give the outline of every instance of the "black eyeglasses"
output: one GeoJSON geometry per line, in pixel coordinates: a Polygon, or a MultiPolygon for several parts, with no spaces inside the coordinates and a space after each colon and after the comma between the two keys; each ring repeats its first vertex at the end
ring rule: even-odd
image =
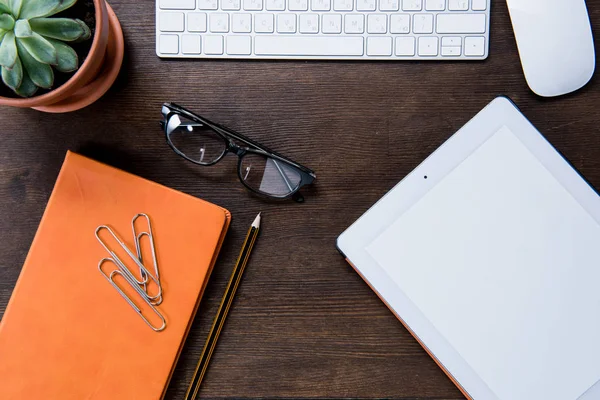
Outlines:
{"type": "Polygon", "coordinates": [[[211,166],[222,160],[227,153],[233,153],[239,157],[238,166],[238,176],[243,185],[253,192],[265,196],[276,199],[286,199],[291,197],[298,202],[303,202],[305,198],[298,192],[301,187],[311,184],[317,177],[312,170],[278,154],[241,134],[203,118],[173,103],[165,103],[162,108],[162,112],[164,119],[160,124],[164,129],[167,141],[170,147],[178,154],[189,161],[202,166],[211,166]],[[234,140],[241,143],[244,147],[237,145],[234,140]]]}

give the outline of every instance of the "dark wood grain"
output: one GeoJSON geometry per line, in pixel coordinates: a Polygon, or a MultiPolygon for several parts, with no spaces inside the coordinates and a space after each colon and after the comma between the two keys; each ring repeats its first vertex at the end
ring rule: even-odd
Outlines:
{"type": "MultiPolygon", "coordinates": [[[[230,209],[233,215],[233,224],[166,396],[170,400],[183,398],[213,316],[249,224],[258,211],[264,212],[263,228],[200,392],[203,398],[336,398],[463,399],[462,395],[334,248],[336,237],[398,181],[498,94],[509,95],[529,118],[595,187],[600,187],[600,88],[597,77],[580,92],[557,99],[543,100],[528,90],[522,73],[505,3],[493,0],[490,58],[483,62],[353,62],[169,61],[157,59],[154,49],[154,0],[135,1],[115,0],[111,2],[122,23],[127,41],[126,62],[117,84],[97,104],[69,115],[48,115],[31,110],[0,108],[0,317],[4,311],[68,148],[230,209]],[[236,179],[233,160],[205,170],[185,162],[169,150],[157,125],[161,102],[175,101],[211,119],[238,130],[316,170],[319,179],[306,194],[306,204],[268,203],[248,195],[236,179]]],[[[587,0],[593,25],[600,26],[600,0],[587,0]]]]}

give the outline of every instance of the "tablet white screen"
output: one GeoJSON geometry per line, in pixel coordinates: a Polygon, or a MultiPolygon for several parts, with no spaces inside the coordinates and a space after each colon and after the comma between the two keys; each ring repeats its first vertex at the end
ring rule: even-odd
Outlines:
{"type": "Polygon", "coordinates": [[[600,379],[600,226],[507,127],[503,127],[452,171],[369,245],[366,250],[430,322],[501,400],[575,400],[600,379]]]}

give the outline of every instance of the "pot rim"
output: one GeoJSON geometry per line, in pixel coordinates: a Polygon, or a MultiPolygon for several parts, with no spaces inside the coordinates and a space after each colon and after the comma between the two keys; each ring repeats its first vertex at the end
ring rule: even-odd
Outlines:
{"type": "Polygon", "coordinates": [[[93,41],[89,52],[84,62],[73,76],[66,82],[57,88],[49,92],[42,95],[29,98],[16,98],[0,96],[0,102],[6,105],[21,107],[34,107],[43,104],[51,104],[55,99],[57,100],[66,92],[76,89],[80,82],[80,77],[86,75],[92,67],[92,60],[98,57],[103,57],[106,49],[99,46],[99,39],[102,33],[102,27],[105,21],[108,17],[105,0],[93,0],[95,8],[95,14],[96,26],[93,41]]]}

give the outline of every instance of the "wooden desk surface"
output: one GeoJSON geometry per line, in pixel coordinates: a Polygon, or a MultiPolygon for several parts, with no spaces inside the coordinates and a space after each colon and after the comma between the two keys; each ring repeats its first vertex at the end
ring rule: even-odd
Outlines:
{"type": "MultiPolygon", "coordinates": [[[[5,309],[68,148],[230,209],[234,221],[169,389],[166,399],[181,399],[187,387],[220,298],[249,224],[259,210],[263,212],[263,229],[200,392],[203,398],[334,398],[463,399],[462,395],[334,248],[336,237],[389,189],[497,95],[507,95],[596,188],[600,188],[600,87],[597,75],[586,88],[563,98],[546,100],[535,96],[525,85],[505,2],[492,0],[490,57],[485,62],[365,62],[161,61],[154,52],[154,0],[133,1],[113,0],[112,4],[123,25],[127,46],[125,64],[117,84],[94,106],[68,115],[49,115],[30,110],[1,108],[0,188],[0,318],[5,309]],[[306,204],[264,202],[249,195],[237,180],[234,157],[212,168],[195,167],[170,151],[158,126],[161,103],[173,100],[215,121],[238,130],[314,169],[319,176],[313,189],[306,191],[306,204]]],[[[587,0],[593,26],[600,30],[600,0],[587,0]]]]}

